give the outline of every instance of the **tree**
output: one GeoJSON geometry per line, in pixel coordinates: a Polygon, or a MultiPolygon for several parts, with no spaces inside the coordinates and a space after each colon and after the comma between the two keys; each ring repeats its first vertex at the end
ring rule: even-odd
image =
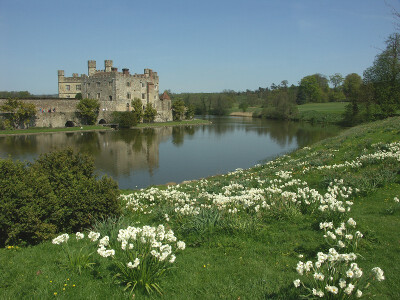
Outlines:
{"type": "Polygon", "coordinates": [[[0,110],[6,113],[4,117],[5,119],[5,127],[10,127],[14,128],[23,127],[27,126],[36,115],[36,108],[34,104],[25,103],[22,101],[14,99],[8,99],[4,104],[0,106],[0,110]]]}
{"type": "Polygon", "coordinates": [[[148,103],[145,108],[143,118],[144,122],[151,123],[149,122],[154,122],[155,118],[157,114],[157,110],[154,108],[153,107],[151,103],[148,103]]]}
{"type": "Polygon", "coordinates": [[[142,101],[138,98],[134,98],[131,103],[132,107],[132,113],[134,114],[136,121],[136,123],[140,123],[143,117],[144,112],[143,111],[143,106],[142,101]]]}
{"type": "Polygon", "coordinates": [[[359,112],[359,107],[360,95],[362,83],[362,79],[359,75],[355,73],[351,73],[346,76],[343,85],[343,91],[348,101],[350,101],[350,105],[346,108],[346,119],[349,121],[356,116],[359,112]]]}
{"type": "Polygon", "coordinates": [[[100,104],[98,100],[96,99],[90,99],[86,98],[81,100],[80,101],[77,106],[77,110],[79,115],[83,122],[89,125],[94,125],[96,122],[99,112],[100,104]]]}
{"type": "Polygon", "coordinates": [[[75,99],[80,100],[84,99],[83,98],[82,95],[82,93],[78,93],[75,95],[75,99]]]}
{"type": "Polygon", "coordinates": [[[329,89],[328,82],[327,78],[320,74],[313,74],[315,75],[310,75],[303,78],[300,83],[298,91],[297,100],[296,100],[298,104],[302,104],[310,102],[322,102],[326,101],[326,95],[329,89]]]}
{"type": "Polygon", "coordinates": [[[193,104],[189,104],[186,109],[185,116],[185,118],[189,120],[194,118],[195,112],[195,106],[193,104]]]}
{"type": "Polygon", "coordinates": [[[240,109],[244,112],[246,112],[248,108],[248,106],[249,106],[247,102],[243,101],[239,104],[239,109],[240,109]]]}
{"type": "Polygon", "coordinates": [[[332,85],[333,85],[333,89],[335,90],[339,88],[343,82],[343,80],[344,80],[342,75],[338,73],[334,73],[336,74],[329,76],[329,79],[332,85]]]}
{"type": "Polygon", "coordinates": [[[372,84],[374,91],[374,103],[379,106],[381,111],[381,117],[385,117],[393,115],[399,106],[400,92],[400,33],[393,33],[386,41],[386,49],[381,53],[377,55],[372,66],[364,72],[364,82],[367,84],[372,84]]]}
{"type": "Polygon", "coordinates": [[[185,114],[185,105],[183,101],[181,100],[177,100],[172,103],[172,107],[173,119],[175,121],[179,121],[183,119],[185,114]]]}

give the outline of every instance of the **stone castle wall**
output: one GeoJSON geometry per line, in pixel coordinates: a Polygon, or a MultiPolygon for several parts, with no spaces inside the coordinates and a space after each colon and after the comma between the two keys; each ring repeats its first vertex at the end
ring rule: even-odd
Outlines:
{"type": "MultiPolygon", "coordinates": [[[[27,103],[34,104],[36,108],[36,120],[29,126],[44,127],[65,127],[68,121],[72,122],[74,126],[80,126],[81,122],[76,112],[77,111],[76,107],[80,100],[72,99],[65,99],[55,98],[53,99],[28,99],[18,100],[27,103]]],[[[125,103],[119,103],[111,101],[100,101],[100,106],[99,115],[97,120],[97,124],[101,121],[108,124],[112,122],[112,112],[117,111],[129,111],[125,103]]],[[[161,111],[159,109],[155,121],[158,122],[165,122],[170,121],[170,110],[161,111]]],[[[0,99],[0,105],[3,105],[8,99],[0,99]]]]}

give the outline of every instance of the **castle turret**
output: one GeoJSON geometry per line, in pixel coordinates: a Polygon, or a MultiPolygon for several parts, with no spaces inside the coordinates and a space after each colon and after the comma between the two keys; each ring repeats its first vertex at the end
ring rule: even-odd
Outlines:
{"type": "Polygon", "coordinates": [[[88,75],[91,76],[95,74],[96,72],[96,61],[94,60],[89,60],[88,63],[88,75]]]}
{"type": "Polygon", "coordinates": [[[105,60],[105,72],[110,72],[112,71],[113,61],[111,60],[105,60]]]}

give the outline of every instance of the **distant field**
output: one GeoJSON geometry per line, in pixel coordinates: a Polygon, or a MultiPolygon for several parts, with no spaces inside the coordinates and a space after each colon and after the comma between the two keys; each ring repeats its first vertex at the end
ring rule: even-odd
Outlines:
{"type": "Polygon", "coordinates": [[[327,103],[311,103],[300,105],[298,105],[298,109],[301,114],[301,112],[310,111],[325,112],[341,114],[345,112],[345,106],[349,103],[345,102],[331,102],[327,103]]]}

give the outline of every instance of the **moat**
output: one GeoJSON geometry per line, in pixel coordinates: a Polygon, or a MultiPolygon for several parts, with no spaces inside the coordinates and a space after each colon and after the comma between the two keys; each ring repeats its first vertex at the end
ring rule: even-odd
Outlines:
{"type": "Polygon", "coordinates": [[[305,123],[265,120],[239,117],[206,117],[212,121],[212,125],[184,126],[98,132],[69,132],[32,135],[6,136],[0,137],[0,157],[5,158],[10,156],[14,159],[31,161],[36,158],[39,154],[62,148],[71,147],[76,151],[90,154],[94,157],[97,171],[99,175],[106,174],[117,180],[121,189],[133,189],[171,182],[179,183],[183,181],[202,178],[213,175],[226,173],[239,168],[249,168],[258,163],[264,162],[300,147],[306,146],[323,139],[337,134],[341,129],[335,126],[324,126],[305,123]]]}

